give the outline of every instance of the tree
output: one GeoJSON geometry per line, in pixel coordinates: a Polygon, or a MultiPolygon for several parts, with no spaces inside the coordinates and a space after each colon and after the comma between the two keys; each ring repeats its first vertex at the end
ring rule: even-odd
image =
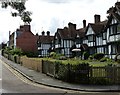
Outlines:
{"type": "MultiPolygon", "coordinates": [[[[11,13],[13,17],[15,17],[20,16],[22,21],[26,24],[30,24],[31,20],[32,21],[31,17],[30,17],[32,13],[30,11],[26,11],[26,9],[25,5],[26,1],[24,0],[20,0],[19,2],[15,1],[17,2],[8,2],[10,1],[2,2],[1,8],[2,7],[3,8],[7,8],[9,6],[13,9],[14,9],[18,12],[13,12],[11,13]]],[[[4,1],[5,0],[3,0],[3,1],[4,1]]]]}

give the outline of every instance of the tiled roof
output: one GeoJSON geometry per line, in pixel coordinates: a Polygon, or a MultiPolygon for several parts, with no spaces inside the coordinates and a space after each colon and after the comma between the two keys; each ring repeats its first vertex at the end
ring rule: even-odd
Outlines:
{"type": "Polygon", "coordinates": [[[43,35],[39,36],[39,37],[38,41],[41,43],[52,43],[52,42],[54,38],[53,36],[48,36],[43,35]]]}
{"type": "Polygon", "coordinates": [[[97,23],[89,23],[88,26],[89,28],[89,24],[90,25],[95,33],[96,34],[97,34],[103,31],[107,23],[107,20],[97,23]]]}
{"type": "Polygon", "coordinates": [[[61,39],[74,39],[76,35],[76,29],[71,29],[66,27],[63,29],[57,29],[57,32],[61,39]]]}
{"type": "Polygon", "coordinates": [[[81,38],[85,37],[85,32],[86,28],[83,28],[76,30],[76,32],[79,36],[81,38]]]}
{"type": "Polygon", "coordinates": [[[115,17],[119,22],[120,20],[120,15],[116,14],[118,13],[113,13],[113,17],[115,17]]]}
{"type": "Polygon", "coordinates": [[[96,34],[100,33],[104,28],[104,26],[100,24],[91,24],[92,29],[93,29],[96,34]]]}

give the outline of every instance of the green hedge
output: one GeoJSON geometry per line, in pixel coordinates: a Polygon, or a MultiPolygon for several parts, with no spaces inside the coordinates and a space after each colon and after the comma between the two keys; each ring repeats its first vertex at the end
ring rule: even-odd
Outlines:
{"type": "MultiPolygon", "coordinates": [[[[81,84],[85,83],[83,84],[87,83],[88,85],[89,81],[89,71],[90,67],[88,63],[84,63],[74,64],[75,65],[71,64],[67,63],[69,64],[62,64],[62,62],[56,61],[57,62],[53,62],[54,66],[54,70],[55,74],[54,72],[54,77],[61,80],[73,83],[81,83],[81,84]]],[[[42,71],[47,74],[47,73],[50,72],[45,70],[50,70],[45,68],[50,68],[48,64],[49,64],[49,61],[45,61],[43,65],[44,67],[42,68],[46,69],[42,71]]]]}
{"type": "Polygon", "coordinates": [[[97,53],[93,55],[93,58],[97,60],[99,60],[103,58],[104,56],[104,54],[102,53],[97,53]]]}

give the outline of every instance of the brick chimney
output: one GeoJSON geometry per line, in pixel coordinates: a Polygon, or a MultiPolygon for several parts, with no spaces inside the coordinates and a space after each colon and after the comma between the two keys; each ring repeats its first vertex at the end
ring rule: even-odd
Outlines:
{"type": "Polygon", "coordinates": [[[94,23],[99,23],[100,21],[100,15],[95,14],[94,17],[94,23]]]}
{"type": "Polygon", "coordinates": [[[50,36],[50,32],[48,30],[47,32],[47,36],[50,36]]]}
{"type": "Polygon", "coordinates": [[[30,32],[31,30],[31,26],[29,25],[24,25],[23,27],[25,32],[30,32]]]}
{"type": "Polygon", "coordinates": [[[83,20],[83,28],[87,27],[86,26],[86,20],[83,20]]]}
{"type": "Polygon", "coordinates": [[[75,29],[73,30],[76,30],[76,24],[74,24],[70,22],[68,24],[69,29],[71,30],[75,29]]]}
{"type": "Polygon", "coordinates": [[[31,30],[31,26],[29,25],[21,25],[20,27],[20,31],[23,32],[30,32],[31,30]]]}

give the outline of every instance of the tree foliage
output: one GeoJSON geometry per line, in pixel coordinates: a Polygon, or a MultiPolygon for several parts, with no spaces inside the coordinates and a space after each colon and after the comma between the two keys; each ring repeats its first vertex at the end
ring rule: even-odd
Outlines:
{"type": "Polygon", "coordinates": [[[20,16],[22,21],[26,24],[30,24],[31,20],[32,21],[31,17],[30,17],[32,13],[30,11],[26,11],[25,2],[27,1],[23,0],[19,1],[21,2],[2,2],[1,8],[2,7],[3,8],[7,8],[9,6],[13,9],[14,9],[18,12],[13,12],[10,14],[14,17],[20,16]]]}

